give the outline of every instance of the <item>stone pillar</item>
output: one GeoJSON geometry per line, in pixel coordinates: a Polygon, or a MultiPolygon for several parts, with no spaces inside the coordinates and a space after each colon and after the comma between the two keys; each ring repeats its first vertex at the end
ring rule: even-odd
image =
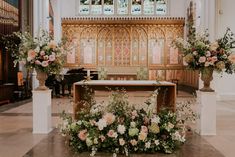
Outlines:
{"type": "Polygon", "coordinates": [[[52,127],[51,122],[52,124],[51,111],[51,90],[34,90],[33,93],[33,133],[36,134],[46,134],[52,131],[52,127]]]}
{"type": "Polygon", "coordinates": [[[218,95],[214,92],[207,92],[197,91],[197,110],[199,115],[199,119],[197,121],[197,127],[196,131],[201,135],[216,135],[216,95],[218,95]]]}
{"type": "MultiPolygon", "coordinates": [[[[34,37],[38,37],[40,32],[40,30],[44,30],[49,32],[49,0],[33,0],[33,35],[34,37]]],[[[35,69],[34,72],[32,74],[32,88],[35,89],[39,84],[37,79],[36,78],[37,73],[36,75],[35,69]]]]}
{"type": "Polygon", "coordinates": [[[61,0],[51,0],[52,5],[54,14],[54,38],[56,42],[60,42],[62,36],[62,32],[61,17],[61,0]]]}

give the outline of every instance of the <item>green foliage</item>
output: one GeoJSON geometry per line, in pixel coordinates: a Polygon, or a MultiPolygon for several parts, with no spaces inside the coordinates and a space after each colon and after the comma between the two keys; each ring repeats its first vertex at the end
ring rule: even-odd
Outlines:
{"type": "Polygon", "coordinates": [[[151,114],[150,115],[149,108],[137,109],[129,104],[128,96],[124,90],[115,90],[117,91],[112,91],[107,105],[100,103],[94,103],[92,100],[92,105],[85,101],[84,103],[86,107],[77,113],[78,120],[70,120],[73,118],[65,116],[63,123],[60,128],[63,135],[67,135],[71,147],[78,152],[91,151],[91,157],[98,151],[107,152],[117,154],[123,154],[127,155],[130,153],[153,153],[158,152],[171,153],[182,144],[185,140],[183,129],[179,123],[176,114],[166,109],[161,110],[159,113],[156,113],[156,107],[149,101],[147,101],[148,106],[153,106],[151,114]]]}

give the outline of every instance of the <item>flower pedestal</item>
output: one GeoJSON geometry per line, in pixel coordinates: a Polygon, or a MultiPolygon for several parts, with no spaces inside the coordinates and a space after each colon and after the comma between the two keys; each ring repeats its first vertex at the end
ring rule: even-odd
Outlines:
{"type": "Polygon", "coordinates": [[[48,87],[45,86],[45,82],[47,78],[47,74],[44,72],[37,70],[36,69],[37,74],[36,78],[37,78],[39,82],[39,86],[35,89],[38,90],[48,90],[48,87]]]}
{"type": "Polygon", "coordinates": [[[207,92],[197,91],[197,110],[199,117],[197,120],[197,125],[196,132],[201,135],[216,135],[216,93],[214,92],[207,92]]]}
{"type": "Polygon", "coordinates": [[[33,96],[33,133],[36,134],[48,134],[51,130],[52,132],[51,121],[51,90],[34,90],[33,92],[32,90],[33,96]]]}
{"type": "Polygon", "coordinates": [[[203,82],[203,86],[204,84],[203,88],[200,89],[200,91],[207,92],[214,92],[214,90],[210,87],[210,83],[213,79],[213,68],[206,67],[204,68],[200,71],[201,73],[201,79],[203,82]]]}

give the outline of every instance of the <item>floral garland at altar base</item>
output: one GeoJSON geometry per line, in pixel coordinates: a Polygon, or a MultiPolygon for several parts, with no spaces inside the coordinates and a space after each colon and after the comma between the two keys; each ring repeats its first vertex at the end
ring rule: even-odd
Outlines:
{"type": "Polygon", "coordinates": [[[218,39],[214,42],[211,43],[208,39],[209,34],[208,33],[200,34],[194,34],[187,40],[185,40],[181,38],[177,38],[173,43],[174,46],[180,50],[183,54],[183,58],[185,66],[189,69],[194,70],[199,70],[201,74],[201,78],[204,82],[204,87],[199,90],[208,92],[215,91],[210,88],[210,82],[213,78],[213,71],[217,71],[217,72],[221,73],[224,71],[229,74],[233,74],[235,67],[235,54],[231,52],[234,47],[235,49],[235,40],[234,35],[229,28],[227,30],[225,34],[222,38],[218,39]]]}
{"type": "MultiPolygon", "coordinates": [[[[182,122],[186,122],[186,119],[182,120],[178,119],[176,114],[166,109],[161,110],[158,114],[156,111],[156,107],[154,107],[150,110],[145,107],[141,109],[137,109],[129,104],[126,92],[122,91],[113,91],[111,94],[108,105],[106,107],[101,103],[95,103],[92,105],[88,103],[83,103],[83,107],[77,114],[78,120],[74,120],[72,117],[67,115],[63,112],[63,120],[59,127],[62,135],[68,137],[70,146],[77,152],[82,152],[91,151],[91,156],[94,156],[98,152],[102,152],[113,153],[113,157],[119,154],[124,154],[128,157],[130,153],[154,153],[156,152],[173,153],[175,149],[179,148],[180,145],[185,142],[185,128],[182,122]]],[[[151,98],[146,101],[147,106],[151,106],[151,98]]]]}
{"type": "Polygon", "coordinates": [[[51,37],[47,31],[41,30],[40,35],[39,37],[33,38],[30,33],[26,32],[22,33],[17,32],[16,35],[20,38],[21,42],[19,46],[19,51],[17,52],[12,53],[12,57],[16,60],[13,61],[16,67],[17,63],[22,64],[27,68],[25,69],[31,69],[29,70],[35,69],[37,73],[37,79],[39,79],[39,90],[41,89],[43,90],[48,88],[45,85],[45,80],[49,74],[50,75],[55,74],[55,75],[60,73],[63,65],[64,51],[63,46],[64,42],[59,44],[53,40],[52,35],[51,37]]]}

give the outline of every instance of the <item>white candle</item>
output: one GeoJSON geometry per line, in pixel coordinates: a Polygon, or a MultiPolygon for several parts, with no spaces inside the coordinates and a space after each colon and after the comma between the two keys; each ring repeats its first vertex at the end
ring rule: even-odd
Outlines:
{"type": "Polygon", "coordinates": [[[90,77],[90,70],[87,70],[87,77],[90,77]]]}

